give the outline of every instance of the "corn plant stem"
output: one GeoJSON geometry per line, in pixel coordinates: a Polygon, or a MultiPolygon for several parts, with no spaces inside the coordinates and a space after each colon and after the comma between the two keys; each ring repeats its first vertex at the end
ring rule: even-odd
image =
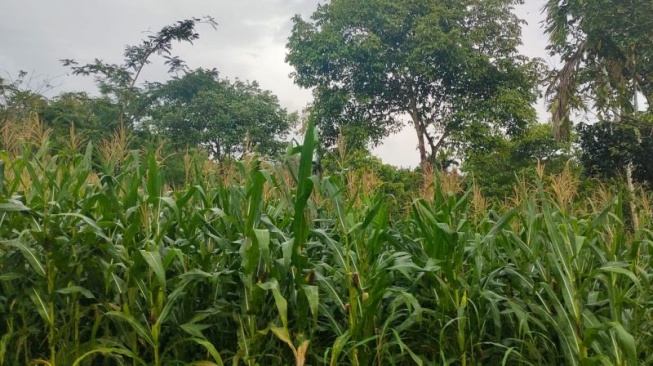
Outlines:
{"type": "Polygon", "coordinates": [[[376,341],[376,352],[377,364],[378,366],[382,366],[383,362],[382,357],[382,349],[383,337],[380,337],[382,336],[378,334],[377,322],[377,318],[375,315],[374,318],[375,334],[377,338],[376,341]]]}
{"type": "MultiPolygon", "coordinates": [[[[345,269],[349,294],[349,325],[350,333],[354,336],[356,331],[357,321],[356,315],[357,309],[357,292],[354,285],[351,268],[350,242],[348,230],[347,229],[346,218],[341,218],[341,222],[345,244],[345,253],[346,257],[345,262],[345,269]]],[[[358,358],[358,349],[352,349],[352,365],[356,366],[360,365],[358,358]]]]}
{"type": "MultiPolygon", "coordinates": [[[[23,347],[23,355],[24,359],[23,364],[28,365],[30,361],[29,345],[27,341],[22,343],[23,347]]],[[[21,310],[21,318],[24,330],[28,327],[28,323],[27,321],[25,312],[21,310]]],[[[17,351],[16,360],[18,364],[18,358],[19,354],[17,351]]]]}
{"type": "Polygon", "coordinates": [[[56,366],[56,357],[55,336],[56,338],[55,329],[55,319],[54,296],[54,288],[55,284],[54,277],[54,263],[51,257],[51,253],[48,251],[46,254],[47,269],[48,285],[48,312],[49,324],[48,322],[49,330],[49,334],[48,339],[50,354],[50,366],[56,366]]]}
{"type": "MultiPolygon", "coordinates": [[[[79,300],[77,294],[73,294],[72,298],[73,308],[73,332],[74,330],[73,338],[74,352],[73,350],[74,357],[76,360],[79,356],[80,339],[79,335],[80,311],[80,305],[79,300]]],[[[82,278],[82,267],[78,265],[76,268],[76,274],[77,278],[82,278]]],[[[77,258],[77,248],[73,246],[72,251],[72,258],[77,258]]],[[[73,230],[73,235],[75,234],[75,230],[73,230]]]]}
{"type": "Polygon", "coordinates": [[[76,360],[79,356],[80,340],[79,328],[80,312],[80,306],[79,301],[76,295],[72,299],[74,306],[73,314],[74,320],[73,318],[74,339],[73,344],[74,342],[74,357],[76,360]]]}
{"type": "MultiPolygon", "coordinates": [[[[131,291],[127,290],[126,299],[126,303],[122,307],[124,313],[128,316],[132,316],[131,312],[131,308],[130,304],[134,303],[133,297],[131,291]]],[[[138,349],[138,336],[135,330],[132,330],[129,337],[131,350],[137,355],[138,349]]],[[[132,357],[132,366],[137,366],[138,364],[136,359],[132,357]]],[[[128,274],[125,282],[129,283],[130,276],[128,274]]]]}
{"type": "Polygon", "coordinates": [[[466,294],[463,294],[461,298],[460,291],[456,289],[454,292],[455,301],[455,305],[457,309],[457,313],[458,319],[457,318],[458,330],[457,337],[459,350],[460,354],[461,364],[463,366],[467,366],[466,343],[465,325],[466,319],[465,313],[466,303],[466,294]]]}

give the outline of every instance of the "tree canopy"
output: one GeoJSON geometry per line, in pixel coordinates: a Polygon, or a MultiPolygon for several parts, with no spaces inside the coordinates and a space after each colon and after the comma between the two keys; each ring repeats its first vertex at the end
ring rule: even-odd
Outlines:
{"type": "Polygon", "coordinates": [[[145,93],[149,102],[148,113],[153,131],[165,137],[177,148],[199,145],[207,150],[213,158],[220,160],[226,158],[240,158],[247,149],[267,155],[275,155],[284,147],[282,141],[289,131],[293,123],[293,116],[280,106],[278,98],[269,91],[261,90],[257,82],[233,81],[219,78],[217,70],[198,69],[163,83],[149,84],[145,93]]]}
{"type": "Polygon", "coordinates": [[[650,32],[653,27],[653,2],[646,0],[630,0],[626,1],[596,0],[591,1],[573,0],[562,2],[555,0],[549,0],[546,6],[547,16],[547,31],[550,36],[550,53],[561,58],[562,66],[553,73],[548,92],[551,97],[551,109],[556,136],[563,139],[568,139],[572,125],[570,114],[575,111],[587,112],[590,108],[597,112],[597,120],[608,120],[630,115],[635,111],[635,93],[641,93],[648,102],[650,111],[653,106],[653,39],[650,32]]]}
{"type": "Polygon", "coordinates": [[[408,120],[418,136],[418,148],[422,164],[432,160],[456,132],[485,125],[491,132],[515,134],[536,118],[531,106],[536,97],[534,86],[537,74],[536,64],[516,52],[520,41],[520,20],[511,12],[519,0],[455,0],[333,0],[319,7],[308,21],[297,16],[289,39],[287,61],[296,69],[292,75],[299,86],[314,89],[315,100],[311,112],[327,143],[333,143],[341,128],[349,126],[360,126],[366,131],[366,140],[373,145],[380,143],[383,137],[402,129],[408,120]]]}
{"type": "Polygon", "coordinates": [[[180,57],[172,55],[173,42],[186,42],[191,43],[199,38],[196,28],[197,24],[206,23],[214,28],[218,25],[213,18],[208,16],[201,18],[192,18],[178,21],[174,24],[165,26],[157,32],[149,35],[137,45],[126,45],[124,52],[124,62],[119,64],[106,62],[97,58],[91,63],[81,65],[73,59],[65,59],[61,60],[64,66],[70,67],[74,75],[94,75],[100,92],[105,96],[110,98],[117,103],[121,110],[119,118],[122,123],[133,124],[141,115],[144,106],[138,103],[140,90],[137,83],[144,68],[152,62],[151,57],[158,54],[164,58],[164,64],[168,66],[170,73],[177,73],[188,69],[186,64],[180,57]]]}

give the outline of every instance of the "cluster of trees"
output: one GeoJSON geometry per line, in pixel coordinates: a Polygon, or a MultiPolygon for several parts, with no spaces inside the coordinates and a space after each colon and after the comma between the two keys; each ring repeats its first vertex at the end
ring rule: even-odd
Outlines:
{"type": "Polygon", "coordinates": [[[96,143],[122,127],[132,134],[131,145],[135,148],[150,144],[154,141],[165,141],[166,153],[173,157],[188,150],[202,151],[215,160],[238,159],[247,151],[276,156],[284,145],[283,141],[298,117],[280,106],[277,97],[270,92],[261,89],[257,83],[238,80],[232,81],[221,77],[216,70],[189,69],[182,59],[171,54],[173,42],[191,42],[199,37],[195,29],[198,24],[205,23],[216,26],[211,18],[195,18],[178,22],[150,36],[139,45],[126,47],[122,64],[113,64],[99,60],[83,65],[69,59],[62,61],[74,74],[93,76],[98,87],[97,96],[83,92],[65,92],[48,99],[41,92],[43,88],[32,89],[27,86],[29,76],[22,71],[14,81],[0,80],[0,123],[20,122],[36,114],[63,146],[71,127],[88,141],[96,143]],[[164,83],[141,82],[139,78],[143,69],[158,55],[162,55],[172,77],[164,83]]]}
{"type": "MultiPolygon", "coordinates": [[[[532,175],[539,160],[554,172],[571,159],[589,175],[610,179],[628,177],[628,183],[653,183],[651,131],[653,119],[653,3],[647,0],[611,1],[549,0],[545,5],[551,54],[562,61],[560,69],[548,70],[539,59],[529,59],[519,53],[522,21],[512,12],[523,0],[332,0],[318,7],[309,20],[296,16],[287,46],[287,62],[295,68],[292,76],[297,85],[314,90],[314,100],[305,114],[320,129],[323,157],[332,152],[340,140],[366,154],[386,137],[405,128],[412,128],[417,136],[421,166],[446,167],[454,161],[462,165],[462,170],[472,175],[489,195],[500,196],[510,192],[515,170],[532,175]],[[551,124],[539,124],[533,105],[546,86],[552,114],[551,124]],[[577,113],[594,116],[588,124],[573,126],[572,119],[577,113]]],[[[12,82],[0,79],[0,123],[21,119],[35,112],[59,136],[66,136],[71,125],[93,142],[122,125],[137,136],[135,144],[162,137],[171,153],[191,149],[204,151],[215,160],[238,159],[248,150],[275,157],[299,116],[280,107],[277,97],[252,82],[223,80],[216,70],[190,69],[179,57],[171,55],[173,42],[191,42],[199,37],[195,27],[200,24],[216,25],[212,18],[192,18],[164,28],[138,45],[126,47],[123,63],[113,64],[98,60],[82,66],[73,60],[63,60],[74,74],[94,76],[100,93],[67,92],[50,99],[21,87],[25,74],[12,82]],[[140,74],[155,55],[162,55],[173,77],[164,83],[140,82],[140,74]]]]}
{"type": "Polygon", "coordinates": [[[555,172],[570,159],[585,170],[585,174],[610,179],[626,177],[632,190],[633,181],[650,184],[653,165],[650,137],[653,100],[653,3],[646,0],[630,0],[616,4],[612,1],[550,0],[543,5],[547,15],[546,31],[550,37],[549,54],[562,60],[560,69],[549,70],[538,60],[520,55],[517,48],[521,43],[520,21],[512,10],[524,0],[416,0],[404,1],[382,0],[334,0],[318,7],[310,19],[294,18],[294,28],[289,40],[287,61],[295,67],[294,79],[299,86],[314,88],[315,100],[310,113],[330,144],[340,131],[357,131],[349,138],[358,139],[358,145],[375,146],[384,137],[409,125],[416,131],[421,165],[437,164],[444,167],[454,159],[462,162],[464,171],[472,174],[488,193],[499,196],[511,188],[515,171],[533,172],[539,160],[555,172]],[[552,117],[548,132],[537,120],[533,105],[543,87],[547,88],[552,117]],[[589,124],[582,124],[574,131],[572,120],[573,113],[594,116],[589,124]],[[649,103],[646,112],[638,102],[638,97],[649,103]]]}

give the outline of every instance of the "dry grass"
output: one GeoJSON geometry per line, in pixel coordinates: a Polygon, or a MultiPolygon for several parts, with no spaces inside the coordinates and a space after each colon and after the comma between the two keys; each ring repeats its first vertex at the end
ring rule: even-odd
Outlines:
{"type": "Polygon", "coordinates": [[[615,193],[613,189],[608,185],[598,182],[596,186],[589,198],[585,200],[585,206],[583,209],[584,212],[589,213],[593,213],[600,212],[605,207],[611,203],[615,198],[615,193]]]}
{"type": "Polygon", "coordinates": [[[29,118],[19,121],[7,120],[0,130],[0,137],[3,148],[11,158],[20,156],[25,148],[29,147],[38,149],[48,143],[52,130],[45,127],[36,113],[32,113],[29,118]]]}
{"type": "Polygon", "coordinates": [[[87,141],[83,134],[76,132],[74,124],[70,124],[68,140],[66,138],[64,142],[65,150],[71,155],[82,151],[87,141]]]}
{"type": "Polygon", "coordinates": [[[359,208],[364,204],[363,197],[375,195],[373,194],[382,184],[382,183],[376,174],[372,171],[365,170],[363,171],[348,171],[346,175],[347,177],[346,194],[349,199],[353,201],[354,207],[359,208]]]}
{"type": "Polygon", "coordinates": [[[122,123],[117,130],[108,138],[99,143],[98,150],[102,159],[107,166],[118,167],[122,164],[129,153],[129,146],[132,140],[132,138],[122,123]]]}
{"type": "Polygon", "coordinates": [[[580,180],[577,175],[572,172],[570,165],[568,162],[561,173],[556,175],[552,175],[549,180],[550,181],[549,188],[559,208],[563,211],[568,212],[571,208],[571,206],[577,197],[580,180]]]}
{"type": "Polygon", "coordinates": [[[455,169],[451,171],[436,171],[431,164],[423,165],[423,178],[419,193],[419,197],[430,202],[434,199],[434,195],[436,191],[436,186],[439,186],[442,191],[446,193],[451,193],[458,194],[464,192],[464,178],[455,169]]]}
{"type": "Polygon", "coordinates": [[[472,196],[471,201],[473,216],[476,221],[480,221],[487,213],[490,207],[489,203],[483,194],[480,187],[475,182],[472,186],[472,196]]]}

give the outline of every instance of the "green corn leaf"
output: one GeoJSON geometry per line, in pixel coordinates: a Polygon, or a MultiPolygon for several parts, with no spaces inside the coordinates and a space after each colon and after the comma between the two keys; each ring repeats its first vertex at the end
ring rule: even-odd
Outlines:
{"type": "Polygon", "coordinates": [[[52,324],[52,320],[50,316],[46,302],[42,296],[38,293],[36,289],[33,288],[28,291],[30,298],[35,306],[37,311],[41,317],[45,320],[47,324],[52,324]]]}
{"type": "Polygon", "coordinates": [[[337,338],[334,343],[332,349],[331,355],[330,366],[334,366],[338,365],[338,359],[340,354],[343,350],[349,340],[350,336],[350,331],[348,330],[337,338]]]}
{"type": "Polygon", "coordinates": [[[319,288],[316,286],[312,286],[306,285],[302,287],[308,300],[310,310],[313,317],[314,325],[318,324],[317,323],[319,307],[319,288]]]}
{"type": "Polygon", "coordinates": [[[70,294],[80,294],[86,298],[89,299],[94,298],[93,294],[88,290],[80,286],[70,286],[68,287],[56,290],[57,293],[69,295],[70,294]]]}
{"type": "Polygon", "coordinates": [[[270,241],[270,234],[269,230],[265,229],[254,229],[254,233],[258,243],[259,250],[263,259],[265,263],[270,264],[270,246],[269,248],[270,241]]]}
{"type": "Polygon", "coordinates": [[[344,308],[346,300],[340,297],[340,295],[336,289],[335,289],[331,280],[316,272],[316,278],[325,290],[325,294],[333,301],[335,301],[340,309],[344,308]]]}
{"type": "Polygon", "coordinates": [[[502,216],[492,229],[486,236],[482,241],[487,241],[488,239],[496,236],[510,221],[514,217],[519,214],[519,208],[514,208],[502,216]]]}
{"type": "Polygon", "coordinates": [[[186,324],[179,325],[185,332],[194,337],[199,338],[204,338],[204,334],[201,332],[204,330],[211,327],[209,325],[203,324],[190,323],[186,323],[186,324]]]}
{"type": "Polygon", "coordinates": [[[184,255],[182,251],[180,249],[176,248],[168,247],[167,250],[168,248],[166,255],[163,257],[162,262],[164,270],[167,270],[174,261],[175,258],[178,258],[182,263],[183,261],[184,255]]]}
{"type": "Polygon", "coordinates": [[[150,345],[153,346],[155,345],[150,331],[147,329],[134,318],[132,316],[116,311],[110,311],[106,313],[107,316],[114,317],[118,318],[128,323],[135,332],[144,340],[150,345]]]}
{"type": "Polygon", "coordinates": [[[615,322],[610,322],[609,325],[616,331],[617,339],[619,343],[624,350],[630,361],[630,364],[637,365],[637,344],[633,335],[626,331],[624,327],[620,324],[615,322]]]}
{"type": "Polygon", "coordinates": [[[392,330],[393,333],[395,337],[395,339],[399,345],[403,353],[403,351],[407,351],[410,356],[415,363],[416,365],[421,366],[423,365],[423,361],[404,343],[399,334],[396,330],[392,330]]]}
{"type": "Polygon", "coordinates": [[[97,354],[101,354],[106,355],[110,354],[117,355],[121,355],[129,357],[134,360],[141,365],[148,365],[143,360],[136,356],[129,350],[123,347],[97,347],[85,353],[80,356],[73,362],[72,366],[76,366],[80,365],[83,360],[92,355],[97,354]]]}
{"type": "Polygon", "coordinates": [[[220,354],[219,353],[213,344],[206,340],[202,338],[191,338],[191,341],[205,348],[207,351],[213,358],[215,362],[218,366],[223,366],[224,364],[220,354]]]}
{"type": "Polygon", "coordinates": [[[259,170],[252,172],[252,176],[251,185],[248,190],[247,194],[249,199],[248,202],[248,213],[246,227],[246,234],[250,236],[257,225],[260,218],[261,208],[263,200],[263,191],[266,181],[265,176],[259,170]]]}
{"type": "Polygon", "coordinates": [[[383,201],[382,199],[377,199],[375,204],[372,209],[368,212],[362,225],[362,228],[367,228],[369,225],[377,215],[382,207],[383,201]]]}
{"type": "Polygon", "coordinates": [[[330,197],[336,211],[337,215],[341,228],[346,228],[345,217],[346,215],[342,200],[342,196],[341,194],[344,188],[338,185],[333,177],[323,178],[323,184],[324,188],[330,197]]]}
{"type": "MultiPolygon", "coordinates": [[[[301,150],[296,198],[294,205],[293,230],[295,239],[294,245],[293,256],[294,262],[302,267],[300,263],[298,263],[303,246],[308,234],[309,226],[305,216],[305,207],[313,189],[313,181],[308,178],[312,175],[313,161],[313,156],[317,142],[317,133],[314,124],[310,121],[305,135],[301,150]]],[[[297,276],[299,280],[303,276],[297,276]]]]}
{"type": "Polygon", "coordinates": [[[347,267],[345,258],[344,249],[341,244],[332,239],[330,235],[328,235],[325,231],[320,229],[313,230],[313,232],[316,236],[322,239],[332,251],[335,255],[335,259],[336,263],[341,269],[345,270],[347,267]]]}
{"type": "Polygon", "coordinates": [[[292,238],[288,240],[281,244],[282,249],[283,263],[284,267],[288,268],[290,265],[292,257],[292,252],[294,244],[294,238],[292,238]]]}
{"type": "Polygon", "coordinates": [[[600,268],[599,271],[612,273],[619,274],[623,275],[627,277],[639,288],[641,288],[641,284],[639,279],[634,273],[627,269],[622,267],[617,264],[610,264],[600,268]]]}
{"type": "Polygon", "coordinates": [[[279,313],[284,328],[287,328],[288,324],[287,313],[287,301],[283,297],[280,292],[277,280],[272,278],[271,280],[257,285],[263,289],[268,291],[272,291],[275,300],[275,304],[279,313]]]}
{"type": "Polygon", "coordinates": [[[0,274],[0,281],[11,281],[22,278],[24,276],[21,274],[13,272],[8,272],[10,273],[4,273],[0,274]]]}
{"type": "Polygon", "coordinates": [[[159,200],[162,195],[163,189],[163,181],[159,167],[159,165],[153,152],[150,152],[148,158],[147,187],[147,191],[149,202],[158,204],[159,200]]]}
{"type": "Polygon", "coordinates": [[[173,309],[178,299],[185,294],[184,290],[186,286],[182,285],[174,289],[172,293],[168,295],[167,300],[158,318],[156,323],[160,326],[167,321],[168,317],[173,309]]]}
{"type": "Polygon", "coordinates": [[[181,220],[183,219],[181,215],[181,213],[178,207],[177,203],[173,198],[169,197],[160,197],[160,201],[164,203],[164,205],[168,207],[173,211],[174,215],[177,219],[177,220],[181,220]]]}
{"type": "Polygon", "coordinates": [[[150,251],[140,250],[140,252],[143,257],[155,274],[157,280],[161,286],[166,287],[166,282],[165,271],[163,265],[160,253],[157,251],[150,251]]]}
{"type": "Polygon", "coordinates": [[[278,327],[270,325],[269,329],[273,332],[277,338],[287,344],[293,351],[293,353],[296,353],[296,349],[290,337],[290,336],[288,329],[284,326],[285,327],[278,327]]]}
{"type": "Polygon", "coordinates": [[[0,202],[0,213],[5,212],[19,212],[30,211],[30,209],[21,202],[15,199],[6,199],[8,200],[4,200],[4,202],[0,202]]]}
{"type": "Polygon", "coordinates": [[[75,217],[83,221],[87,226],[91,228],[93,233],[100,238],[104,239],[107,242],[111,242],[111,240],[104,232],[104,231],[95,221],[88,217],[77,213],[63,213],[61,214],[53,215],[54,218],[58,216],[63,217],[75,217]]]}
{"type": "Polygon", "coordinates": [[[46,273],[45,266],[41,262],[34,250],[26,245],[22,240],[18,239],[19,240],[12,240],[5,242],[5,245],[16,248],[22,253],[24,257],[37,274],[42,277],[45,277],[46,273]]]}
{"type": "Polygon", "coordinates": [[[190,282],[193,281],[213,278],[213,275],[210,274],[199,269],[195,268],[179,276],[182,280],[190,282]]]}

